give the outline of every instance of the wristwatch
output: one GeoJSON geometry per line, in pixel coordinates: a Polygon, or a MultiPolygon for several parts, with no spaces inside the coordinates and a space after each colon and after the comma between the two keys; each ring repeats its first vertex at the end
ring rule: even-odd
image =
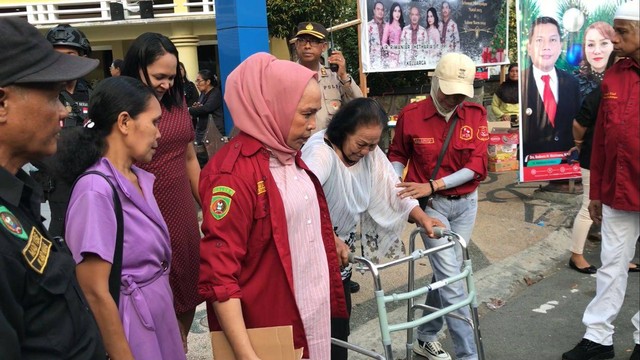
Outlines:
{"type": "Polygon", "coordinates": [[[352,82],[352,78],[351,75],[348,75],[348,80],[343,82],[342,79],[339,78],[340,83],[343,85],[350,84],[352,82]]]}

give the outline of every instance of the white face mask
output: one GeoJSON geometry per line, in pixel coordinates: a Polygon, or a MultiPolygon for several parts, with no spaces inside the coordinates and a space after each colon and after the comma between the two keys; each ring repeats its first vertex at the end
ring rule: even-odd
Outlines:
{"type": "Polygon", "coordinates": [[[439,88],[439,79],[435,76],[431,78],[431,86],[430,95],[437,110],[439,114],[445,117],[445,121],[448,122],[457,107],[448,112],[447,112],[445,108],[441,106],[437,99],[437,96],[439,88]]]}

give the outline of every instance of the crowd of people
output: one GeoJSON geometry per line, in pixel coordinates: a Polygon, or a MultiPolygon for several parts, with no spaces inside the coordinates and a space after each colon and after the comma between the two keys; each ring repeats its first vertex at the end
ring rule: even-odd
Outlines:
{"type": "MultiPolygon", "coordinates": [[[[327,29],[315,22],[299,23],[294,41],[298,61],[279,60],[266,53],[252,54],[228,75],[223,97],[239,133],[217,152],[204,158],[195,153],[210,126],[223,135],[222,94],[216,74],[200,69],[194,83],[188,80],[176,46],[162,33],[143,33],[132,42],[124,58],[111,63],[112,76],[85,90],[83,77],[98,66],[85,35],[70,25],[59,25],[43,37],[36,28],[19,18],[0,17],[0,31],[8,41],[0,43],[0,240],[0,354],[9,359],[186,359],[188,336],[197,306],[206,301],[209,329],[223,331],[237,359],[259,359],[249,340],[248,328],[292,325],[294,347],[303,349],[303,359],[348,359],[347,350],[331,344],[331,337],[349,341],[351,296],[360,287],[351,280],[349,257],[361,232],[361,252],[378,263],[405,255],[400,235],[409,222],[423,228],[424,248],[437,248],[447,241],[434,235],[434,226],[448,228],[470,241],[478,209],[478,187],[487,175],[488,122],[485,107],[466,100],[474,95],[475,63],[460,51],[456,25],[445,0],[439,17],[435,7],[426,10],[426,27],[420,26],[420,8],[409,8],[410,22],[405,27],[400,4],[392,4],[385,24],[383,2],[374,3],[374,19],[367,25],[382,62],[400,64],[430,55],[438,58],[427,99],[405,106],[399,113],[392,144],[387,155],[377,146],[387,127],[388,116],[378,101],[365,97],[347,72],[343,52],[333,51],[322,65],[321,56],[327,49],[327,29]],[[51,226],[45,228],[39,212],[45,190],[52,210],[51,226]],[[28,162],[39,169],[30,176],[22,169],[28,162]],[[197,209],[202,209],[201,228],[197,209]]],[[[575,85],[574,115],[563,114],[560,107],[538,106],[541,115],[530,129],[557,134],[561,115],[572,116],[571,138],[589,189],[575,224],[570,266],[577,271],[596,274],[598,291],[583,315],[587,331],[577,347],[561,356],[565,360],[613,359],[613,322],[623,303],[627,279],[640,230],[639,143],[637,134],[640,93],[640,19],[637,0],[620,5],[612,25],[597,21],[584,31],[584,60],[575,78],[555,68],[559,24],[546,16],[532,23],[529,50],[533,67],[523,74],[538,97],[557,96],[560,86],[575,85]],[[602,266],[597,270],[580,255],[591,220],[602,225],[602,266]],[[555,91],[547,91],[550,79],[555,91]]],[[[468,307],[461,307],[455,317],[440,318],[419,326],[413,352],[430,360],[479,359],[472,327],[459,318],[471,318],[468,307]],[[438,341],[445,322],[454,344],[452,355],[438,341]]],[[[509,78],[495,94],[492,111],[501,119],[518,124],[518,65],[509,66],[509,78]]],[[[456,246],[431,254],[432,282],[459,275],[463,264],[462,247],[456,246]]],[[[426,307],[444,308],[468,296],[464,284],[455,282],[428,293],[426,307]]],[[[640,358],[639,316],[636,312],[633,360],[640,358]]]]}
{"type": "Polygon", "coordinates": [[[410,21],[405,26],[403,7],[395,1],[388,10],[388,14],[385,21],[385,7],[382,1],[375,1],[373,7],[373,19],[367,23],[368,43],[370,64],[373,69],[390,69],[420,65],[435,65],[442,56],[450,52],[461,52],[459,31],[458,26],[451,16],[452,9],[449,1],[443,1],[440,8],[440,18],[435,7],[430,7],[424,13],[418,5],[409,5],[407,13],[410,21]]]}

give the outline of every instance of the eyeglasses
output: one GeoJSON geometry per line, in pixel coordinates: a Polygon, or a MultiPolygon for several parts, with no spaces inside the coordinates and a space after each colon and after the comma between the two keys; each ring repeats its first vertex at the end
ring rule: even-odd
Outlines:
{"type": "Polygon", "coordinates": [[[321,39],[313,37],[305,37],[303,38],[298,38],[296,39],[296,43],[301,46],[305,46],[308,42],[311,46],[318,46],[324,43],[325,41],[321,39]]]}
{"type": "Polygon", "coordinates": [[[196,79],[195,82],[196,83],[198,84],[205,81],[206,80],[200,79],[196,79]]]}

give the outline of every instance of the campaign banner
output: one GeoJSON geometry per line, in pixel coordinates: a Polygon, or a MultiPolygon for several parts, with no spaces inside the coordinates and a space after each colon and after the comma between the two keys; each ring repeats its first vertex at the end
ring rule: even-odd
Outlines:
{"type": "Polygon", "coordinates": [[[611,24],[617,5],[613,2],[605,2],[597,0],[578,0],[570,2],[560,2],[541,0],[520,0],[517,5],[522,16],[518,20],[520,71],[519,91],[520,95],[520,181],[542,181],[581,178],[581,164],[587,167],[590,156],[590,148],[597,115],[597,103],[588,110],[581,110],[583,102],[591,92],[598,91],[605,69],[611,65],[610,56],[613,50],[612,38],[614,34],[611,24]],[[579,138],[574,139],[574,118],[581,126],[579,138]]]}
{"type": "Polygon", "coordinates": [[[361,49],[362,65],[364,73],[434,69],[441,56],[449,52],[461,52],[471,57],[478,66],[505,64],[509,62],[507,58],[508,48],[508,15],[507,0],[420,0],[416,1],[400,0],[359,0],[361,13],[361,49]]]}

